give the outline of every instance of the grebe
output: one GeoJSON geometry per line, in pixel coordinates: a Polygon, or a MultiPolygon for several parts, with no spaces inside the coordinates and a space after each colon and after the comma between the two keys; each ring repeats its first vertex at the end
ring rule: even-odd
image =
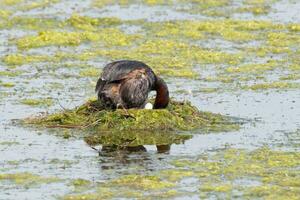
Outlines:
{"type": "Polygon", "coordinates": [[[168,88],[164,80],[157,76],[149,66],[142,62],[136,61],[126,60],[122,60],[107,64],[104,68],[102,73],[99,79],[98,79],[95,91],[96,91],[98,95],[98,99],[107,107],[114,108],[119,108],[119,107],[127,109],[132,108],[145,108],[143,107],[149,108],[148,104],[146,105],[149,91],[156,90],[156,97],[155,102],[153,108],[158,109],[166,108],[169,102],[169,93],[168,88]]]}

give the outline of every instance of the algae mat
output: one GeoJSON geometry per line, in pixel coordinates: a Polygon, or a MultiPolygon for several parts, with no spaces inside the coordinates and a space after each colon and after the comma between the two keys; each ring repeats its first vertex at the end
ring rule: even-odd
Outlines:
{"type": "Polygon", "coordinates": [[[237,121],[232,118],[208,112],[201,112],[189,102],[181,102],[172,100],[166,109],[151,110],[143,109],[133,109],[125,110],[121,109],[113,110],[108,110],[103,107],[99,101],[95,100],[91,100],[80,106],[70,110],[65,110],[61,112],[38,117],[23,119],[24,124],[32,124],[49,128],[62,128],[79,129],[84,130],[90,134],[86,138],[87,144],[94,145],[98,144],[107,145],[124,145],[128,146],[149,145],[166,145],[175,143],[177,144],[192,137],[187,131],[200,130],[204,133],[213,132],[222,132],[238,130],[240,126],[237,121]]]}

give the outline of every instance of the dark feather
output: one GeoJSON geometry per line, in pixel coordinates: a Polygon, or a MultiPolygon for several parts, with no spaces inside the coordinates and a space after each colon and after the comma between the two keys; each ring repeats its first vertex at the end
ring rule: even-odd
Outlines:
{"type": "Polygon", "coordinates": [[[108,82],[115,82],[124,79],[124,75],[125,76],[132,71],[137,69],[141,69],[141,68],[145,69],[147,73],[154,74],[154,73],[150,67],[143,63],[138,61],[122,60],[121,61],[117,61],[107,64],[104,68],[101,76],[102,80],[104,80],[108,82]]]}
{"type": "MultiPolygon", "coordinates": [[[[104,68],[101,76],[98,81],[95,89],[98,95],[98,99],[102,101],[106,105],[110,107],[115,108],[119,106],[126,108],[139,108],[143,107],[146,102],[148,97],[148,93],[152,90],[160,91],[160,94],[165,88],[167,91],[167,87],[157,87],[157,80],[156,76],[150,67],[143,63],[138,61],[122,60],[107,64],[104,68]]],[[[163,100],[163,96],[160,95],[159,99],[163,100]]],[[[169,101],[168,97],[166,100],[169,101]]],[[[163,101],[157,101],[157,102],[161,102],[163,101]]]]}

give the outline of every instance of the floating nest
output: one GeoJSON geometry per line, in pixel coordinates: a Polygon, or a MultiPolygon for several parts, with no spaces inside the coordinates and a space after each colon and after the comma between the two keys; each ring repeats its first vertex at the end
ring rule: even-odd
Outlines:
{"type": "Polygon", "coordinates": [[[44,127],[51,128],[57,128],[80,129],[87,131],[89,133],[85,140],[91,145],[95,145],[99,144],[106,145],[124,145],[128,146],[147,145],[165,145],[175,143],[180,143],[192,137],[191,131],[198,130],[197,133],[218,132],[230,131],[239,129],[239,124],[235,122],[232,118],[218,114],[200,111],[189,102],[183,102],[172,100],[166,109],[149,110],[143,109],[135,109],[123,110],[125,109],[110,110],[104,109],[100,102],[94,100],[90,100],[84,104],[73,109],[38,117],[24,119],[25,124],[33,124],[44,127]]]}

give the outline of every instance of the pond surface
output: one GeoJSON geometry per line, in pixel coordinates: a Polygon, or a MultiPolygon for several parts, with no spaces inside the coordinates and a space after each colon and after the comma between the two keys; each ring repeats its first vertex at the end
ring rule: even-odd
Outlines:
{"type": "Polygon", "coordinates": [[[287,196],[291,199],[299,199],[300,193],[300,25],[300,1],[263,0],[200,0],[196,1],[182,0],[175,1],[163,0],[104,0],[76,1],[66,0],[32,1],[28,0],[0,0],[0,169],[0,199],[159,199],[211,199],[226,198],[281,199],[287,196]],[[67,129],[50,129],[22,126],[17,120],[45,113],[51,113],[78,106],[94,96],[94,86],[103,66],[111,60],[135,59],[144,61],[167,81],[171,95],[178,100],[188,100],[200,110],[223,114],[247,121],[239,131],[208,133],[193,131],[193,137],[182,144],[173,144],[169,153],[157,153],[155,146],[146,146],[147,152],[128,153],[124,152],[99,153],[85,143],[80,132],[67,129]]]}

